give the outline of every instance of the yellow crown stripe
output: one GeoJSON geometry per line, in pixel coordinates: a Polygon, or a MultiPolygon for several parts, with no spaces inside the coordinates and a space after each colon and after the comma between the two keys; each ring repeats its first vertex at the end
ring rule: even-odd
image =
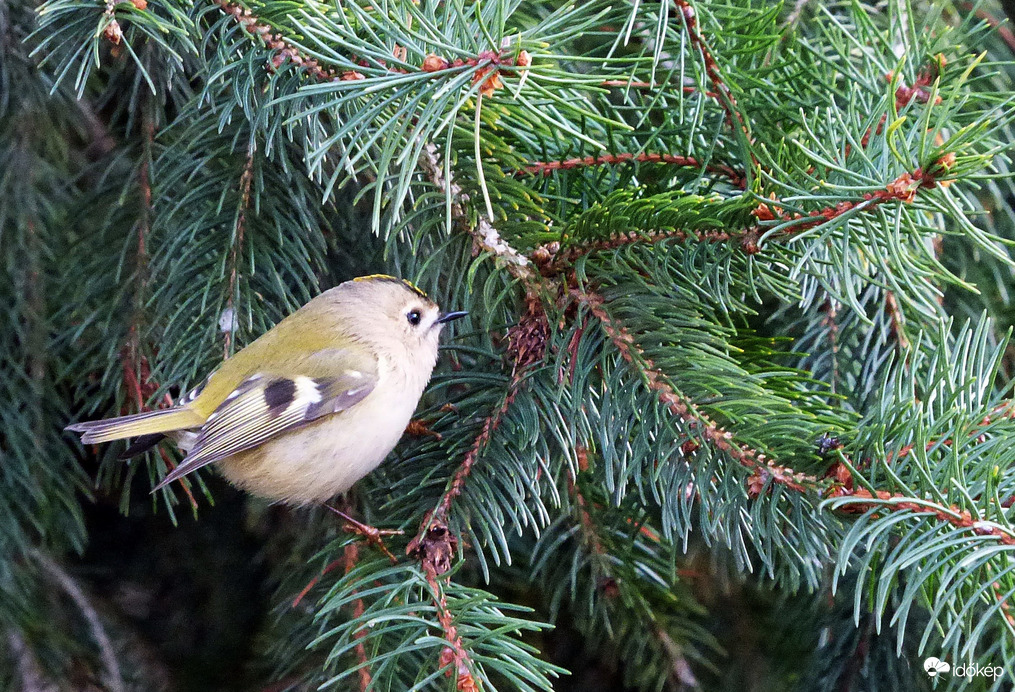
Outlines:
{"type": "Polygon", "coordinates": [[[401,279],[390,275],[380,274],[373,274],[355,278],[352,280],[357,282],[378,280],[381,281],[389,281],[401,283],[418,295],[429,300],[429,296],[420,288],[411,282],[405,279],[401,279]]]}

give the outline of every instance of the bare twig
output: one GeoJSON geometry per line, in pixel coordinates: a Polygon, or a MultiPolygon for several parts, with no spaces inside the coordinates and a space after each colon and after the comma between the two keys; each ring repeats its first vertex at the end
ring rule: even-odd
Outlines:
{"type": "Polygon", "coordinates": [[[60,686],[53,681],[47,678],[38,661],[20,633],[11,628],[7,633],[7,640],[10,652],[15,663],[16,681],[20,683],[20,692],[60,692],[60,686]]]}
{"type": "Polygon", "coordinates": [[[527,257],[521,254],[503,239],[489,220],[481,216],[476,224],[472,224],[464,207],[467,197],[449,174],[445,180],[445,175],[436,146],[432,143],[427,143],[420,158],[420,164],[430,181],[451,198],[451,218],[460,228],[471,236],[476,247],[491,254],[508,269],[511,274],[517,278],[529,282],[535,280],[536,276],[527,257]]]}
{"type": "Polygon", "coordinates": [[[87,622],[98,647],[105,671],[104,684],[110,692],[125,692],[125,688],[114,648],[101,622],[99,615],[83,592],[72,578],[54,561],[39,550],[32,550],[32,556],[54,582],[60,586],[80,610],[87,622]]]}

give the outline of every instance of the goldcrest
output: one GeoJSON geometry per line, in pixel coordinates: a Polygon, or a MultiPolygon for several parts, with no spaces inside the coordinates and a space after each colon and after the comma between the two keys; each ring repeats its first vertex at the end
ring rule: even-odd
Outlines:
{"type": "Polygon", "coordinates": [[[71,425],[67,429],[81,433],[84,444],[136,437],[127,453],[140,453],[168,436],[188,455],[155,489],[211,463],[234,485],[269,500],[295,504],[321,503],[344,491],[376,467],[395,446],[411,418],[438,358],[438,339],[444,324],[467,313],[442,311],[422,291],[406,281],[380,274],[350,280],[317,296],[218,367],[203,384],[188,393],[172,408],[71,425]]]}

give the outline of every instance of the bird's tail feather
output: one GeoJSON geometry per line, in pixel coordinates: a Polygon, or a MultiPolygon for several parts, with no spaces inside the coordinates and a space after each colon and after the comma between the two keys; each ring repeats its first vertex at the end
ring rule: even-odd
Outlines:
{"type": "Polygon", "coordinates": [[[150,435],[198,427],[205,421],[199,414],[185,407],[176,407],[169,409],[163,409],[103,420],[77,423],[67,426],[66,430],[83,433],[81,440],[84,444],[100,443],[120,439],[150,435]]]}

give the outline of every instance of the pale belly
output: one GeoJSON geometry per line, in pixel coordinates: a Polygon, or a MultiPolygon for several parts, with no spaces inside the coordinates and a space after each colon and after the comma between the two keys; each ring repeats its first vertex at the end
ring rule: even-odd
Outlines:
{"type": "Polygon", "coordinates": [[[379,465],[397,443],[410,420],[421,392],[402,391],[383,396],[378,388],[358,404],[348,410],[311,423],[251,450],[224,459],[216,465],[228,480],[241,488],[266,499],[294,504],[321,503],[344,491],[379,465]]]}

